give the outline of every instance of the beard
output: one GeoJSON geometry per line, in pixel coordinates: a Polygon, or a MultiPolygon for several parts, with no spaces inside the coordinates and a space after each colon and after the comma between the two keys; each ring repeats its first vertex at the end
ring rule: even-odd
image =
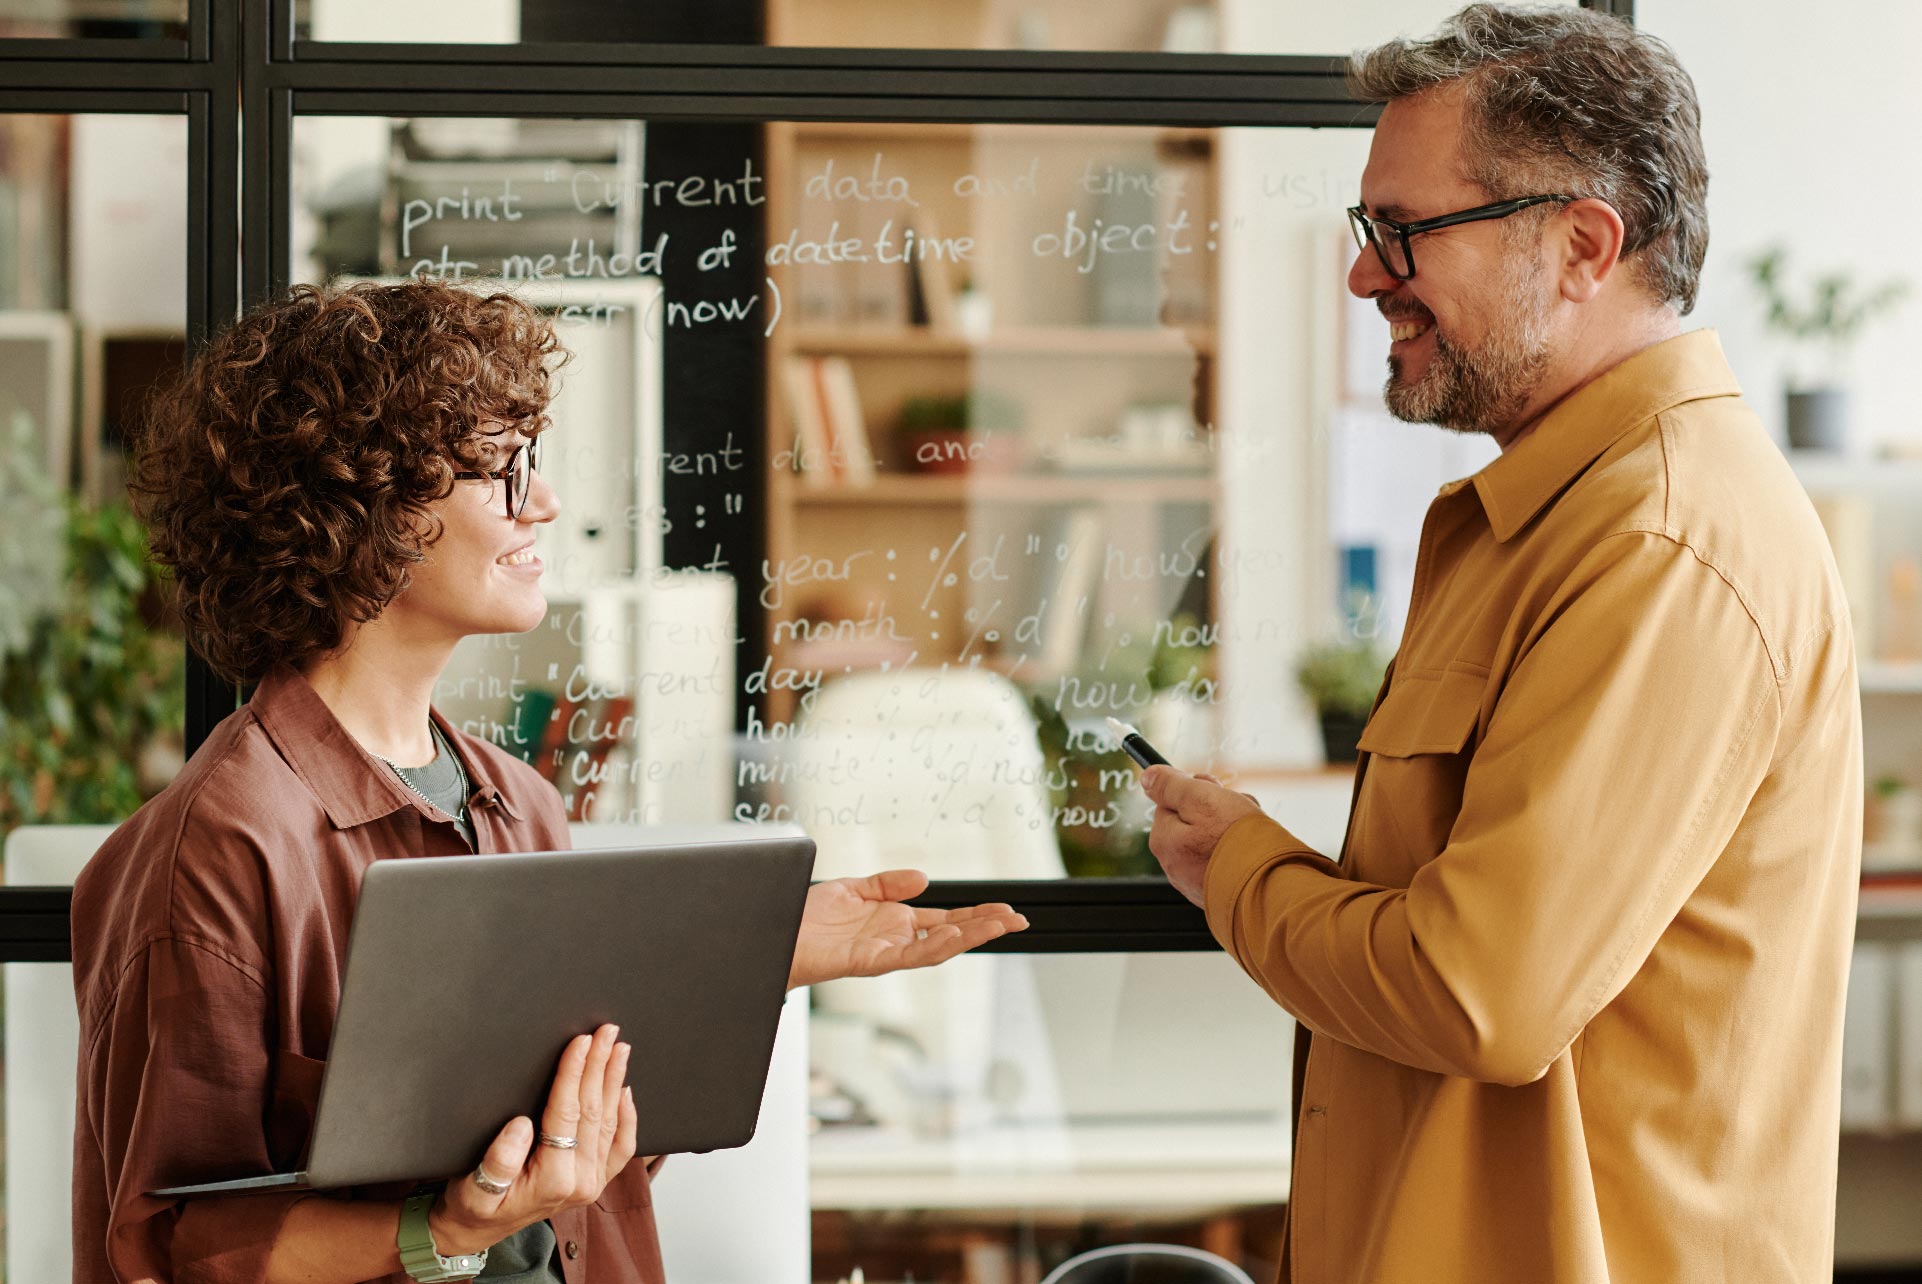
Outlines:
{"type": "Polygon", "coordinates": [[[1511,423],[1539,387],[1549,361],[1550,292],[1532,273],[1534,264],[1518,255],[1505,267],[1496,305],[1495,323],[1480,344],[1472,348],[1451,341],[1435,322],[1430,332],[1435,351],[1420,379],[1406,381],[1402,361],[1391,354],[1384,398],[1390,412],[1405,422],[1431,424],[1461,433],[1493,433],[1511,423]]]}

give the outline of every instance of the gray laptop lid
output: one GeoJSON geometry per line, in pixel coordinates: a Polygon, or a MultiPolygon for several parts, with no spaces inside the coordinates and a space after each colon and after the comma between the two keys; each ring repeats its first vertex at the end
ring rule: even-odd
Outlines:
{"type": "Polygon", "coordinates": [[[813,861],[814,844],[806,838],[780,837],[642,848],[386,860],[368,868],[353,924],[342,1002],[325,1073],[305,1177],[316,1188],[452,1176],[472,1167],[505,1121],[521,1113],[538,1121],[562,1049],[570,1038],[613,1020],[634,1048],[629,1075],[639,1117],[638,1154],[724,1149],[748,1142],[754,1129],[813,861]]]}

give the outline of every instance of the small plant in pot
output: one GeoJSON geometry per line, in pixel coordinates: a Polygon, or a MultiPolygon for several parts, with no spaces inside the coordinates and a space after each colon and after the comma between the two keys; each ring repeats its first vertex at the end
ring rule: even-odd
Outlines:
{"type": "Polygon", "coordinates": [[[903,405],[897,424],[906,464],[918,472],[949,474],[973,471],[1006,472],[1014,467],[1021,454],[1022,405],[1009,396],[989,390],[976,390],[963,394],[922,395],[909,398],[903,405]]]}
{"type": "Polygon", "coordinates": [[[1295,666],[1298,685],[1316,709],[1320,721],[1325,759],[1330,764],[1353,762],[1358,758],[1358,742],[1386,669],[1387,659],[1371,639],[1351,638],[1309,646],[1295,666]]]}
{"type": "Polygon", "coordinates": [[[1865,819],[1863,869],[1869,871],[1922,869],[1922,792],[1903,779],[1892,775],[1882,775],[1874,782],[1865,819]]]}
{"type": "Polygon", "coordinates": [[[1891,280],[1873,288],[1860,287],[1848,271],[1838,271],[1816,278],[1806,296],[1792,294],[1786,282],[1787,249],[1777,244],[1752,257],[1747,264],[1751,279],[1765,302],[1768,328],[1788,340],[1797,353],[1787,372],[1787,434],[1791,448],[1842,451],[1847,445],[1848,393],[1843,381],[1847,355],[1866,325],[1907,297],[1909,283],[1891,280]]]}

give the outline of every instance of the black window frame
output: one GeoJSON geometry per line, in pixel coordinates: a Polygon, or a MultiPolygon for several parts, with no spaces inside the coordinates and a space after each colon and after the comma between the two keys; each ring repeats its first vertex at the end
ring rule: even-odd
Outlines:
{"type": "MultiPolygon", "coordinates": [[[[1368,128],[1380,109],[1348,97],[1343,56],[779,47],[743,45],[534,43],[502,45],[340,43],[296,39],[292,0],[190,0],[187,38],[0,39],[0,113],[178,113],[188,120],[188,317],[189,345],[203,343],[212,326],[289,286],[293,121],[304,115],[569,117],[756,123],[783,121],[1368,128]],[[486,69],[487,89],[474,88],[476,67],[486,69]]],[[[989,947],[1023,953],[1197,951],[1218,949],[1200,911],[1156,878],[935,883],[920,902],[936,906],[1006,900],[1030,916],[1030,930],[989,947]]],[[[69,891],[63,888],[0,887],[0,962],[69,961],[69,891]]],[[[188,653],[186,743],[191,753],[241,698],[188,653]]],[[[1632,0],[1580,0],[1581,5],[1633,21],[1632,0]]]]}

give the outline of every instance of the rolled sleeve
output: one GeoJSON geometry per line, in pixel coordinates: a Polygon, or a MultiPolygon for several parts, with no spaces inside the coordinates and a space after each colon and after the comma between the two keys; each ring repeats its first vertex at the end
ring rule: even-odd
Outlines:
{"type": "Polygon", "coordinates": [[[188,1284],[260,1284],[281,1223],[303,1193],[273,1193],[167,1200],[150,1194],[161,1187],[268,1174],[298,1162],[299,1156],[276,1152],[298,1147],[299,1118],[276,1119],[312,1107],[276,1098],[266,995],[253,970],[207,945],[170,938],[155,941],[130,962],[82,1060],[82,1128],[98,1159],[76,1165],[76,1200],[105,1199],[105,1219],[77,1217],[75,1226],[106,1221],[105,1252],[112,1275],[83,1273],[102,1246],[76,1244],[76,1279],[156,1280],[188,1284]],[[90,1168],[100,1185],[86,1188],[90,1168]]]}

